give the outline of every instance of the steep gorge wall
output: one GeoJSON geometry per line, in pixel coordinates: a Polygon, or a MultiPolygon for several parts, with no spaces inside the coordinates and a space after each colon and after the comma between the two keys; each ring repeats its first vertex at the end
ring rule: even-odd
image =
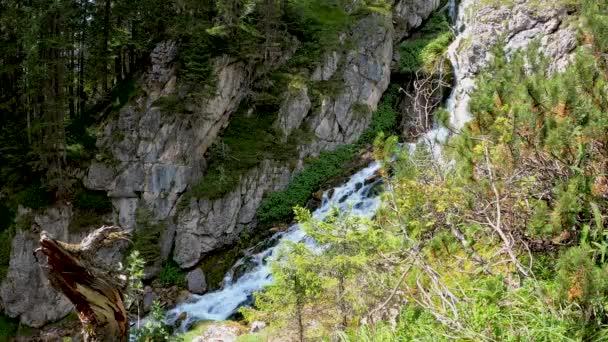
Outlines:
{"type": "MultiPolygon", "coordinates": [[[[137,229],[136,215],[138,207],[146,207],[150,215],[149,220],[163,222],[166,227],[162,240],[162,257],[172,257],[183,268],[195,266],[206,253],[235,242],[241,232],[253,224],[257,208],[265,194],[285,187],[295,173],[301,169],[305,158],[356,140],[369,123],[373,112],[390,81],[390,66],[393,59],[393,45],[422,23],[440,4],[439,0],[400,0],[395,3],[392,18],[379,14],[370,14],[360,19],[349,31],[341,35],[352,43],[347,50],[328,51],[320,65],[307,71],[305,85],[285,90],[276,125],[287,135],[300,127],[307,127],[316,135],[314,141],[297,146],[297,163],[266,159],[243,175],[233,191],[218,199],[190,199],[184,210],[176,209],[180,199],[190,186],[204,174],[206,167],[205,153],[229,123],[231,116],[248,93],[257,76],[255,66],[228,56],[217,57],[213,62],[215,86],[207,88],[207,96],[193,98],[183,102],[179,112],[172,112],[159,104],[159,99],[179,95],[177,72],[178,47],[174,42],[163,42],[156,47],[151,56],[152,66],[140,82],[142,92],[105,124],[97,143],[102,152],[89,168],[83,184],[89,189],[106,191],[114,206],[113,222],[129,229],[137,229]],[[308,85],[332,79],[344,85],[339,91],[315,101],[308,85]]],[[[37,232],[44,230],[65,241],[78,241],[84,233],[70,233],[68,226],[74,215],[69,205],[62,205],[34,214],[31,232],[18,232],[12,242],[11,260],[8,272],[0,287],[0,297],[3,310],[11,317],[19,317],[24,324],[37,327],[64,317],[72,308],[67,300],[50,288],[34,259],[33,252],[37,245],[37,232]]],[[[107,259],[113,263],[119,256],[117,251],[105,251],[107,259]]]]}

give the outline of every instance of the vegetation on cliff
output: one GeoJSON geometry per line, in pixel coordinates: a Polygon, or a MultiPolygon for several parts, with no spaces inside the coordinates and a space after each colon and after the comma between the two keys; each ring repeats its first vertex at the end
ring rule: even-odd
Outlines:
{"type": "Polygon", "coordinates": [[[284,257],[274,263],[273,270],[278,281],[256,297],[256,308],[244,310],[249,321],[261,318],[272,322],[270,330],[274,335],[299,340],[331,337],[349,341],[442,340],[532,340],[536,341],[603,340],[608,336],[605,304],[608,299],[605,220],[608,209],[608,183],[606,179],[608,123],[607,117],[608,51],[606,24],[608,2],[580,1],[575,5],[582,17],[581,40],[587,45],[579,49],[570,66],[562,73],[549,73],[547,63],[535,45],[507,59],[500,45],[495,51],[493,62],[479,78],[469,106],[473,119],[445,147],[445,154],[455,162],[452,168],[437,162],[421,143],[413,155],[406,151],[396,152],[396,138],[378,139],[375,152],[393,176],[385,179],[393,190],[384,195],[382,208],[373,222],[337,214],[323,222],[313,221],[305,210],[298,210],[299,217],[307,232],[319,239],[323,249],[314,251],[302,244],[295,244],[282,251],[284,257]]]}

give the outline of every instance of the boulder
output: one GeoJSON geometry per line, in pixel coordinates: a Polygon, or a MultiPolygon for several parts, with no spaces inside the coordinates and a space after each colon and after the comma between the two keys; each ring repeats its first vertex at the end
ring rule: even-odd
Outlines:
{"type": "Polygon", "coordinates": [[[145,313],[149,312],[154,302],[155,301],[159,299],[158,293],[154,292],[152,288],[148,286],[147,285],[144,289],[144,293],[142,302],[143,310],[145,313]]]}
{"type": "Polygon", "coordinates": [[[261,321],[254,321],[251,325],[250,331],[251,333],[255,333],[258,332],[266,327],[266,323],[261,321]]]}
{"type": "Polygon", "coordinates": [[[189,272],[186,277],[188,291],[195,294],[204,294],[207,290],[207,286],[205,278],[203,271],[199,268],[195,268],[195,269],[189,272]]]}

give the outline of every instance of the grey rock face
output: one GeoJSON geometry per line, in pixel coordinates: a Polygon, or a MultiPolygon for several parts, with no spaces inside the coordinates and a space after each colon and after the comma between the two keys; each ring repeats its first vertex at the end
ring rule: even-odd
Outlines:
{"type": "Polygon", "coordinates": [[[488,5],[478,8],[473,0],[463,0],[461,7],[465,9],[461,16],[461,23],[464,27],[457,56],[458,62],[462,75],[475,75],[486,66],[491,58],[491,49],[501,38],[505,36],[505,51],[510,52],[527,47],[534,41],[538,40],[540,52],[546,56],[550,62],[551,70],[558,71],[563,69],[571,59],[571,53],[577,47],[576,34],[576,28],[569,25],[567,8],[561,6],[556,2],[545,1],[545,5],[539,6],[524,0],[518,0],[510,7],[506,5],[488,5]]]}
{"type": "Polygon", "coordinates": [[[266,323],[261,321],[255,321],[251,324],[250,333],[254,333],[258,332],[266,327],[266,323]]]}
{"type": "Polygon", "coordinates": [[[396,0],[394,4],[393,15],[393,20],[396,33],[395,40],[400,41],[413,29],[419,27],[430,15],[434,11],[440,6],[440,0],[396,0]]]}
{"type": "Polygon", "coordinates": [[[153,291],[154,290],[150,287],[148,286],[144,289],[144,293],[142,303],[143,308],[144,312],[149,312],[151,309],[152,305],[155,301],[159,299],[159,297],[157,293],[153,291]]]}
{"type": "MultiPolygon", "coordinates": [[[[300,169],[304,158],[355,140],[368,125],[382,95],[389,83],[394,35],[391,18],[374,13],[361,19],[349,32],[345,32],[341,38],[352,43],[353,48],[345,52],[329,51],[319,67],[311,72],[310,78],[314,81],[326,81],[332,79],[344,85],[338,93],[323,97],[314,109],[308,87],[304,85],[286,90],[276,125],[286,136],[304,125],[311,128],[319,139],[315,143],[299,146],[299,161],[294,166],[267,160],[244,175],[234,191],[218,200],[192,199],[185,210],[176,211],[176,204],[188,185],[201,176],[205,167],[204,154],[217,137],[220,130],[228,124],[231,114],[245,95],[254,74],[249,67],[228,57],[215,59],[214,68],[217,81],[214,94],[188,107],[192,113],[168,113],[154,103],[159,97],[179,93],[175,86],[175,43],[168,42],[160,43],[151,55],[152,67],[146,76],[144,88],[147,94],[121,110],[118,119],[108,124],[103,137],[97,142],[101,147],[107,146],[117,163],[116,167],[93,165],[89,171],[88,186],[107,190],[117,211],[115,221],[127,228],[135,228],[135,213],[138,205],[144,205],[150,209],[155,220],[174,221],[174,231],[163,239],[164,250],[169,250],[174,237],[173,259],[183,268],[189,268],[198,263],[204,254],[233,243],[242,231],[251,225],[264,194],[285,187],[295,171],[300,169]],[[115,170],[113,179],[109,182],[111,170],[115,170]]],[[[427,1],[399,1],[399,10],[395,17],[410,16],[413,11],[421,18],[427,17],[437,4],[426,5],[427,1]]],[[[408,29],[420,24],[423,19],[409,19],[408,29]]]]}
{"type": "Polygon", "coordinates": [[[279,111],[278,125],[285,136],[287,136],[292,133],[294,129],[299,128],[303,120],[308,113],[311,107],[311,102],[308,94],[308,90],[307,86],[303,85],[298,87],[294,87],[288,91],[279,111]]]}
{"type": "Polygon", "coordinates": [[[393,36],[394,32],[389,18],[371,15],[360,20],[345,39],[353,43],[355,47],[342,55],[332,52],[327,55],[324,62],[318,69],[314,71],[312,79],[327,80],[332,78],[341,84],[341,90],[335,95],[324,95],[320,100],[320,104],[309,116],[306,121],[319,139],[314,148],[318,150],[335,148],[339,144],[354,142],[369,124],[372,113],[376,108],[381,97],[390,82],[390,64],[393,52],[393,36]]]}
{"type": "MultiPolygon", "coordinates": [[[[34,219],[36,231],[22,231],[18,232],[12,242],[10,263],[7,276],[0,287],[0,297],[5,313],[12,317],[20,317],[21,322],[33,327],[40,327],[49,322],[56,321],[66,316],[74,307],[64,296],[53,289],[39,266],[34,255],[34,251],[38,246],[39,231],[45,230],[57,238],[65,241],[69,240],[68,227],[72,213],[69,207],[49,208],[44,215],[36,215],[34,219]]],[[[19,215],[32,215],[28,210],[20,210],[19,215]]]]}
{"type": "Polygon", "coordinates": [[[187,288],[189,292],[197,294],[204,294],[207,290],[207,286],[204,274],[200,268],[196,268],[189,272],[186,277],[187,284],[187,288]]]}
{"type": "Polygon", "coordinates": [[[457,83],[452,95],[453,113],[450,124],[456,130],[460,129],[470,117],[468,106],[471,91],[475,88],[475,77],[488,65],[492,58],[491,49],[504,37],[505,50],[508,55],[528,46],[535,41],[539,42],[538,50],[548,58],[550,72],[561,71],[571,60],[573,51],[576,47],[575,28],[570,26],[567,9],[558,2],[542,1],[541,3],[522,0],[516,0],[512,5],[479,5],[477,1],[471,0],[462,0],[460,6],[457,26],[460,32],[458,39],[450,46],[449,52],[455,69],[455,76],[457,83]]]}
{"type": "Polygon", "coordinates": [[[263,195],[268,192],[277,190],[287,185],[293,172],[290,168],[273,161],[266,160],[258,167],[245,174],[236,189],[222,198],[216,200],[202,199],[191,199],[189,206],[178,215],[178,220],[175,239],[175,247],[173,258],[182,268],[188,268],[196,265],[204,254],[235,242],[241,232],[252,223],[258,207],[262,200],[263,195]]]}
{"type": "Polygon", "coordinates": [[[217,82],[214,94],[203,99],[181,99],[176,92],[176,72],[175,59],[178,53],[175,42],[163,42],[158,45],[151,54],[152,68],[144,77],[143,87],[146,92],[121,110],[117,119],[107,124],[97,144],[111,153],[112,163],[95,162],[90,168],[85,183],[86,187],[107,191],[117,209],[116,220],[124,228],[135,228],[135,211],[141,200],[152,212],[155,220],[163,220],[169,217],[178,199],[192,179],[200,176],[204,167],[203,155],[217,136],[218,132],[228,123],[229,116],[234,110],[245,93],[247,74],[244,64],[227,57],[219,57],[213,62],[217,82]],[[185,112],[172,112],[175,108],[159,106],[156,101],[164,96],[179,102],[193,102],[185,112]]]}

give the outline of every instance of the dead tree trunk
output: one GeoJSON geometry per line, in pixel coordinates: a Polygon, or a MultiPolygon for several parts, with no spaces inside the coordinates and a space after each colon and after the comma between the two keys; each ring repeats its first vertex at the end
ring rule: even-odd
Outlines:
{"type": "Polygon", "coordinates": [[[37,251],[41,251],[46,257],[47,264],[44,268],[52,286],[63,294],[73,303],[83,327],[84,340],[88,342],[128,341],[128,329],[129,325],[127,313],[124,306],[121,282],[97,264],[95,254],[100,249],[108,246],[120,240],[125,240],[124,235],[118,227],[111,227],[105,226],[98,229],[82,240],[81,244],[70,244],[52,239],[45,231],[41,232],[40,247],[37,251]]]}

